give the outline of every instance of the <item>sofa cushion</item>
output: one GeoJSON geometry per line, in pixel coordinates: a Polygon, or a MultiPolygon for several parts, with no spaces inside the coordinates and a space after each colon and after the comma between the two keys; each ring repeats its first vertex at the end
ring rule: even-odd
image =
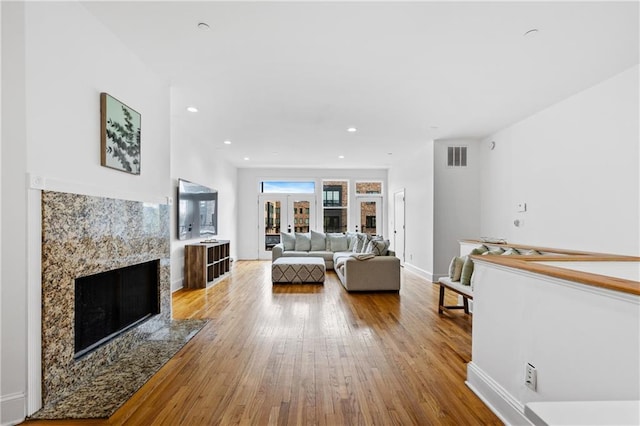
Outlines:
{"type": "Polygon", "coordinates": [[[342,251],[338,252],[334,252],[333,255],[333,259],[334,265],[341,262],[340,261],[341,259],[351,257],[351,256],[353,253],[349,251],[342,251]]]}
{"type": "Polygon", "coordinates": [[[343,234],[327,234],[327,250],[334,252],[340,252],[347,251],[349,242],[347,236],[343,234]]]}
{"type": "Polygon", "coordinates": [[[459,281],[461,276],[462,270],[464,263],[464,258],[460,257],[454,257],[451,261],[449,268],[449,278],[453,281],[459,281]]]}
{"type": "Polygon", "coordinates": [[[318,232],[312,230],[310,231],[311,239],[311,246],[310,250],[313,251],[322,251],[326,250],[326,237],[324,233],[318,232]]]}
{"type": "Polygon", "coordinates": [[[282,232],[281,235],[281,241],[283,245],[283,250],[285,251],[290,250],[294,250],[295,248],[295,235],[291,233],[286,233],[282,232]]]}
{"type": "Polygon", "coordinates": [[[311,241],[310,234],[308,233],[300,233],[296,232],[295,235],[295,250],[298,251],[309,251],[311,248],[311,241]]]}
{"type": "Polygon", "coordinates": [[[333,253],[329,251],[311,251],[308,253],[308,257],[318,257],[323,258],[324,261],[325,259],[325,262],[331,262],[332,265],[333,263],[333,253]]]}

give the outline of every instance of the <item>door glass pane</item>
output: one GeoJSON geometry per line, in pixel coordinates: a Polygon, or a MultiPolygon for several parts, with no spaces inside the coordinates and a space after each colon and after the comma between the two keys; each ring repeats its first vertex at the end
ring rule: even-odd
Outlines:
{"type": "Polygon", "coordinates": [[[361,201],[360,204],[360,226],[361,232],[366,233],[370,235],[378,235],[377,224],[377,203],[374,201],[361,201]]]}
{"type": "Polygon", "coordinates": [[[293,209],[294,225],[294,232],[301,232],[305,233],[310,231],[309,225],[310,203],[309,201],[293,201],[292,205],[293,209]]]}
{"type": "Polygon", "coordinates": [[[280,242],[281,205],[280,201],[264,201],[264,212],[265,226],[264,230],[265,234],[265,250],[270,251],[274,246],[280,242]]]}
{"type": "Polygon", "coordinates": [[[331,233],[343,233],[347,231],[347,210],[342,208],[326,208],[323,210],[324,214],[324,232],[331,233]]]}

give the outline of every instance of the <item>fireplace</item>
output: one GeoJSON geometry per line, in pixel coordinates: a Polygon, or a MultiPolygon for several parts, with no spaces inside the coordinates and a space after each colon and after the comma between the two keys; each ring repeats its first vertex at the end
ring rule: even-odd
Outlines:
{"type": "Polygon", "coordinates": [[[75,279],[75,359],[82,356],[116,336],[159,312],[158,272],[159,260],[143,263],[75,279]]]}
{"type": "Polygon", "coordinates": [[[83,382],[90,380],[96,373],[135,347],[171,318],[170,265],[170,214],[168,205],[49,191],[42,191],[42,392],[44,405],[58,400],[83,382]],[[84,282],[93,277],[97,282],[90,284],[84,282]]]}

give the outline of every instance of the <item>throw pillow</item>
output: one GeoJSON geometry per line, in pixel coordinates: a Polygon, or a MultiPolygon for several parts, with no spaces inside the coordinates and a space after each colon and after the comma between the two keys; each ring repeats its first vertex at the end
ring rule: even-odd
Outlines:
{"type": "Polygon", "coordinates": [[[371,253],[375,255],[376,256],[383,256],[387,255],[388,247],[385,241],[373,240],[368,243],[368,244],[364,252],[367,253],[371,253]]]}
{"type": "Polygon", "coordinates": [[[344,235],[347,237],[348,245],[347,251],[353,251],[353,246],[355,241],[353,238],[355,235],[355,233],[351,232],[346,232],[344,235]]]}
{"type": "Polygon", "coordinates": [[[449,271],[449,278],[453,281],[459,281],[461,276],[462,270],[464,263],[464,259],[461,257],[454,257],[451,262],[450,264],[449,271]]]}
{"type": "Polygon", "coordinates": [[[331,243],[332,237],[338,236],[343,234],[333,233],[326,233],[325,236],[326,246],[326,250],[329,251],[333,251],[331,247],[331,243]]]}
{"type": "Polygon", "coordinates": [[[352,251],[356,253],[362,253],[366,250],[368,242],[368,234],[358,233],[352,238],[354,238],[354,242],[352,246],[352,251]]]}
{"type": "Polygon", "coordinates": [[[348,244],[349,242],[347,236],[342,234],[327,234],[327,245],[329,250],[333,252],[341,252],[348,251],[348,244]]]}
{"type": "Polygon", "coordinates": [[[529,249],[531,250],[522,251],[521,254],[524,255],[541,255],[541,253],[534,249],[529,249]]]}
{"type": "Polygon", "coordinates": [[[501,254],[503,255],[519,255],[520,253],[514,248],[510,248],[508,249],[501,254]]]}
{"type": "Polygon", "coordinates": [[[461,272],[460,283],[464,285],[471,285],[471,279],[473,272],[474,268],[474,264],[471,258],[469,256],[465,257],[465,258],[461,272]]]}
{"type": "Polygon", "coordinates": [[[310,251],[311,247],[311,241],[310,234],[304,233],[297,233],[296,231],[295,236],[295,251],[310,251]]]}
{"type": "Polygon", "coordinates": [[[473,249],[470,253],[470,254],[475,255],[481,255],[488,251],[489,250],[486,246],[482,245],[481,246],[473,249]]]}
{"type": "Polygon", "coordinates": [[[495,248],[490,248],[489,251],[486,252],[481,255],[501,255],[504,251],[505,250],[500,247],[493,247],[495,248]]]}
{"type": "Polygon", "coordinates": [[[385,251],[383,255],[386,256],[390,255],[389,254],[390,248],[390,240],[386,239],[388,240],[383,240],[385,244],[385,251]]]}
{"type": "Polygon", "coordinates": [[[282,232],[281,235],[281,241],[283,244],[283,251],[292,250],[296,249],[295,248],[295,235],[291,233],[286,233],[282,232]]]}
{"type": "Polygon", "coordinates": [[[312,230],[311,232],[310,230],[311,238],[311,251],[322,251],[326,250],[327,246],[326,241],[326,237],[324,233],[318,232],[312,230]]]}

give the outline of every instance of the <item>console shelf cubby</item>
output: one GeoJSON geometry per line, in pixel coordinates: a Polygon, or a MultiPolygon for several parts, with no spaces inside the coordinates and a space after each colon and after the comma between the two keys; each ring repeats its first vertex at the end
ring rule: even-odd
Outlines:
{"type": "Polygon", "coordinates": [[[216,282],[224,277],[230,270],[230,242],[226,240],[221,240],[216,242],[194,244],[185,246],[185,272],[184,287],[190,289],[195,289],[208,288],[216,282]]]}

